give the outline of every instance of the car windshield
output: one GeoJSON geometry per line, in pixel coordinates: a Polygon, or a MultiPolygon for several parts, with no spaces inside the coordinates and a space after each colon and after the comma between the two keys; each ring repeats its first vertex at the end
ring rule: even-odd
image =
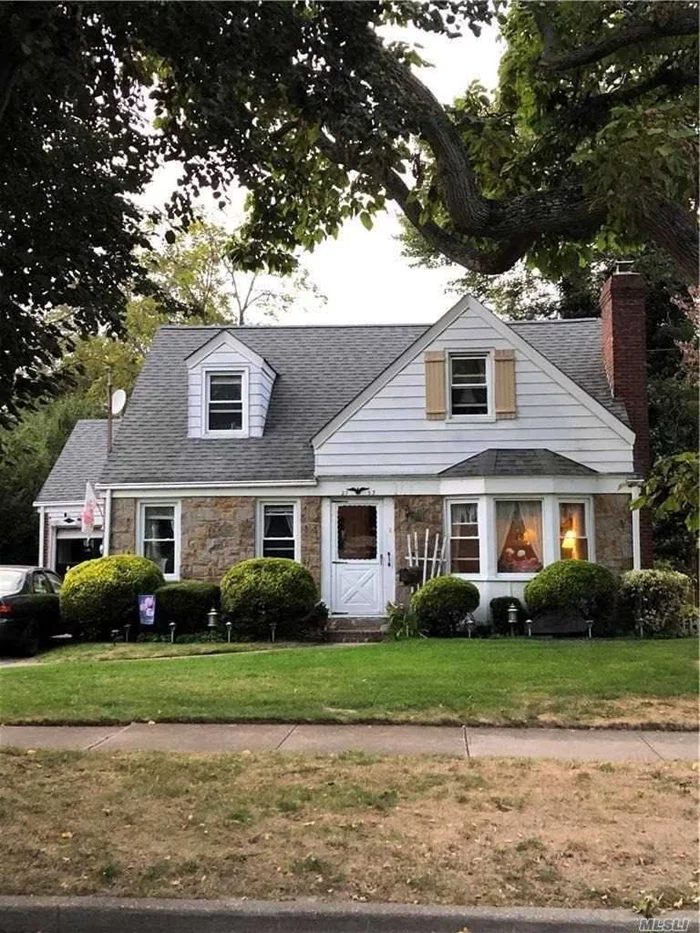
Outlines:
{"type": "Polygon", "coordinates": [[[24,574],[20,571],[0,569],[0,597],[17,593],[22,587],[24,574]]]}

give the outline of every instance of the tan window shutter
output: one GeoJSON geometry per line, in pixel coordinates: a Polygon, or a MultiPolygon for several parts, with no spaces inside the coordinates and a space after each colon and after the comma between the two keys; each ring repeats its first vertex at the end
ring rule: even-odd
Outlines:
{"type": "Polygon", "coordinates": [[[430,420],[444,420],[446,416],[445,361],[444,351],[427,351],[424,355],[425,368],[426,418],[430,420]]]}
{"type": "Polygon", "coordinates": [[[511,349],[495,350],[495,410],[497,419],[512,419],[516,417],[515,363],[515,352],[511,349]]]}

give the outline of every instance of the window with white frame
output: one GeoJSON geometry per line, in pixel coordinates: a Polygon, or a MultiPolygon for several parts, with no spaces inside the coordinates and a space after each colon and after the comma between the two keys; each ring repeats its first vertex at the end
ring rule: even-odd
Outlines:
{"type": "Polygon", "coordinates": [[[449,381],[450,415],[454,417],[489,415],[489,376],[488,357],[486,353],[469,355],[457,354],[449,355],[449,381]]]}
{"type": "Polygon", "coordinates": [[[139,550],[141,554],[154,562],[167,577],[173,577],[177,575],[177,508],[175,504],[157,504],[141,503],[140,523],[141,537],[139,550]]]}
{"type": "Polygon", "coordinates": [[[535,573],[542,569],[544,553],[543,543],[542,500],[526,499],[514,500],[496,500],[496,527],[497,571],[501,573],[535,573]]]}
{"type": "Polygon", "coordinates": [[[243,373],[225,373],[207,372],[206,377],[206,429],[208,433],[227,432],[241,432],[244,426],[243,395],[243,373]]]}
{"type": "Polygon", "coordinates": [[[480,549],[478,515],[478,504],[474,502],[456,502],[450,504],[450,572],[454,574],[478,574],[480,570],[480,549]]]}
{"type": "Polygon", "coordinates": [[[296,559],[298,551],[297,524],[296,508],[294,503],[261,503],[260,510],[261,533],[260,538],[260,552],[262,557],[268,557],[296,559]]]}
{"type": "Polygon", "coordinates": [[[585,502],[567,502],[559,501],[559,548],[560,558],[564,560],[588,560],[589,555],[585,502]]]}

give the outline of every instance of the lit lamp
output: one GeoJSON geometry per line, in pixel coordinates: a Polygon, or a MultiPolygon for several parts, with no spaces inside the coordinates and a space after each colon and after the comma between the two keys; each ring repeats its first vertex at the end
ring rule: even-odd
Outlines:
{"type": "Polygon", "coordinates": [[[573,557],[573,552],[576,546],[576,533],[571,529],[569,529],[564,536],[561,543],[562,550],[569,552],[567,555],[569,558],[573,557]]]}

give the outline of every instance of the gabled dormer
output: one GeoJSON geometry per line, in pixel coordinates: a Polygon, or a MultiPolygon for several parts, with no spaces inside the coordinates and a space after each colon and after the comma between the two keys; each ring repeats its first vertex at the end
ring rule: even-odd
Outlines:
{"type": "Polygon", "coordinates": [[[276,374],[267,361],[227,330],[216,331],[208,341],[186,359],[188,371],[188,437],[214,440],[263,436],[268,407],[276,374]]]}

